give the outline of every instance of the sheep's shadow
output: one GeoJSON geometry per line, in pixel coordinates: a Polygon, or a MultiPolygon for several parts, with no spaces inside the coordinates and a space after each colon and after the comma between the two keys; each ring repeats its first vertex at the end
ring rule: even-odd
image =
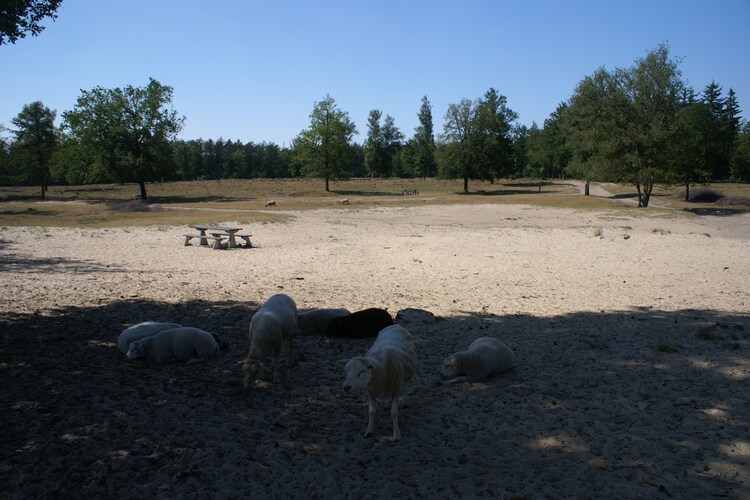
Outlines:
{"type": "MultiPolygon", "coordinates": [[[[241,389],[240,363],[247,353],[249,320],[260,305],[252,302],[195,300],[176,303],[126,300],[95,306],[33,313],[0,314],[0,416],[6,431],[0,450],[0,496],[27,491],[33,477],[62,491],[79,491],[82,484],[96,497],[131,487],[134,477],[139,484],[157,487],[162,477],[196,477],[207,491],[219,491],[227,482],[259,494],[317,485],[317,494],[332,496],[361,488],[360,478],[367,475],[374,491],[384,493],[396,477],[407,497],[481,486],[497,496],[534,495],[551,487],[559,497],[579,494],[566,488],[564,478],[588,485],[595,491],[650,496],[721,493],[731,495],[745,487],[748,470],[741,454],[727,454],[727,448],[748,440],[750,405],[745,397],[750,344],[748,316],[707,310],[583,312],[548,317],[467,313],[404,324],[414,336],[419,364],[399,417],[403,440],[391,444],[390,417],[379,413],[374,439],[363,438],[368,415],[365,396],[342,397],[343,365],[338,360],[366,353],[373,339],[350,340],[307,334],[295,340],[295,362],[289,368],[284,351],[280,359],[280,382],[249,393],[241,389]],[[197,326],[218,333],[231,347],[216,359],[197,365],[127,361],[115,346],[118,333],[127,326],[148,319],[197,326]],[[443,386],[438,378],[442,359],[483,335],[499,337],[515,350],[517,365],[512,372],[480,382],[443,386]],[[216,467],[242,463],[228,480],[216,467]]],[[[191,482],[171,483],[170,496],[190,496],[191,482]]],[[[37,496],[52,493],[37,485],[37,496]]]]}

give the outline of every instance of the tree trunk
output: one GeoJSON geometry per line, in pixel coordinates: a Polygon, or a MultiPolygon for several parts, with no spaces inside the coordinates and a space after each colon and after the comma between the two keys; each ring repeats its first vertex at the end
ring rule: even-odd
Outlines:
{"type": "Polygon", "coordinates": [[[463,180],[463,187],[464,193],[467,193],[468,195],[468,177],[464,177],[463,180]]]}
{"type": "Polygon", "coordinates": [[[138,184],[139,184],[140,192],[140,196],[143,201],[147,200],[147,196],[146,192],[145,183],[144,181],[139,181],[138,184]]]}
{"type": "Polygon", "coordinates": [[[689,182],[686,182],[686,186],[685,197],[684,201],[687,202],[689,201],[689,182]]]}
{"type": "Polygon", "coordinates": [[[41,199],[44,200],[45,200],[46,185],[46,180],[44,175],[42,172],[41,179],[41,199]]]}
{"type": "Polygon", "coordinates": [[[325,176],[325,191],[327,192],[331,191],[329,189],[329,177],[327,176],[325,176]]]}
{"type": "Polygon", "coordinates": [[[639,181],[635,181],[635,185],[637,189],[638,199],[638,207],[643,207],[642,202],[643,204],[643,197],[641,189],[640,182],[639,181]]]}

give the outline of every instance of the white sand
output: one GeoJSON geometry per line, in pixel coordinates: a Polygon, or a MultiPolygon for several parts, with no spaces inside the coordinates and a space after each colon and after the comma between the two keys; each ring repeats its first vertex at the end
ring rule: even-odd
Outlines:
{"type": "Polygon", "coordinates": [[[747,399],[750,376],[750,215],[719,217],[655,216],[646,210],[598,212],[497,205],[366,209],[342,209],[295,213],[292,223],[244,224],[257,248],[222,251],[181,245],[185,227],[101,229],[6,228],[0,246],[2,341],[2,420],[12,437],[3,441],[0,467],[0,497],[30,497],[62,491],[64,496],[181,497],[192,495],[221,498],[273,495],[281,497],[369,497],[537,496],[590,498],[750,496],[750,406],[747,399]],[[416,337],[420,367],[400,416],[402,442],[390,443],[390,418],[384,409],[373,439],[365,439],[366,398],[341,395],[342,369],[335,360],[366,352],[370,342],[299,336],[296,362],[289,371],[282,361],[281,382],[248,394],[241,393],[239,365],[248,347],[246,332],[251,314],[273,293],[289,293],[301,309],[324,307],[407,309],[425,309],[440,318],[436,323],[405,324],[416,337]],[[126,361],[113,344],[124,327],[151,318],[214,330],[230,343],[230,351],[201,367],[126,361]],[[499,337],[516,351],[515,371],[480,383],[443,387],[437,384],[441,359],[484,334],[499,337]]]}

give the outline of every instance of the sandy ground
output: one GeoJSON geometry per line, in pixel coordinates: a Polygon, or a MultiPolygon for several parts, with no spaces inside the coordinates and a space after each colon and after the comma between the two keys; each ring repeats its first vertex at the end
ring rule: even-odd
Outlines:
{"type": "Polygon", "coordinates": [[[517,206],[478,205],[360,210],[348,208],[297,213],[291,222],[245,226],[257,248],[218,250],[182,245],[183,227],[100,229],[5,228],[0,239],[0,418],[4,429],[0,454],[0,498],[388,498],[494,497],[499,498],[750,498],[750,285],[750,217],[653,216],[647,211],[586,212],[517,206]],[[248,349],[247,329],[251,316],[272,293],[288,293],[302,310],[323,307],[384,307],[394,314],[409,307],[432,312],[436,319],[403,323],[415,336],[419,367],[399,416],[403,440],[392,443],[389,411],[379,412],[375,438],[364,438],[368,409],[363,395],[343,396],[341,359],[365,353],[372,341],[331,339],[306,333],[297,336],[293,366],[281,361],[281,381],[243,394],[239,367],[248,349]],[[206,364],[190,365],[126,360],[114,344],[122,328],[146,320],[171,321],[217,332],[231,348],[206,364]],[[513,348],[518,365],[513,372],[486,381],[446,387],[439,384],[440,360],[484,334],[500,338],[513,348]]]}

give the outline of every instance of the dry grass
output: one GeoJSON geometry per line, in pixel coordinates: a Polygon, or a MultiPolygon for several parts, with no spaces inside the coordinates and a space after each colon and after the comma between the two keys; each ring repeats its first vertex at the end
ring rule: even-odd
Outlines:
{"type": "MultiPolygon", "coordinates": [[[[87,227],[196,224],[233,220],[240,222],[271,222],[283,220],[288,210],[334,209],[355,210],[381,206],[400,206],[462,204],[493,204],[504,203],[587,210],[625,210],[633,212],[634,208],[615,200],[582,196],[576,186],[569,182],[527,180],[488,182],[471,181],[469,194],[462,193],[462,182],[431,179],[355,179],[330,183],[330,192],[325,192],[323,179],[253,179],[154,183],[147,185],[150,205],[144,206],[132,200],[139,192],[135,184],[116,185],[50,186],[45,203],[39,200],[38,187],[0,187],[0,226],[18,226],[22,225],[87,227]],[[418,188],[419,196],[403,196],[403,189],[418,188]],[[266,208],[265,203],[275,199],[276,207],[266,208]],[[348,205],[337,204],[343,198],[350,200],[348,205]]],[[[678,201],[677,189],[671,192],[662,190],[655,193],[655,204],[680,209],[698,206],[678,201]]],[[[711,186],[716,190],[738,198],[750,198],[750,186],[722,184],[711,186]]],[[[619,197],[635,196],[633,187],[606,184],[605,188],[619,197]]]]}

